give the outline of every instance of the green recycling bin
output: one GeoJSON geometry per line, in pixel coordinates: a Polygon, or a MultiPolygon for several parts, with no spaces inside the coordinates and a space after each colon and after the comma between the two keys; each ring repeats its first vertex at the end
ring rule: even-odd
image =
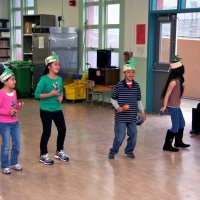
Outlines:
{"type": "Polygon", "coordinates": [[[16,86],[15,88],[17,92],[18,98],[26,98],[30,96],[31,92],[32,81],[31,78],[31,67],[32,63],[28,61],[12,61],[11,63],[10,61],[10,66],[15,76],[16,80],[16,86]]]}

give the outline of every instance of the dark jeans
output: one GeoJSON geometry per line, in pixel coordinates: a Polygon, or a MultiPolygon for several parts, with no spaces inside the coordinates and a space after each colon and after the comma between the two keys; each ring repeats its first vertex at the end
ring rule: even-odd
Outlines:
{"type": "Polygon", "coordinates": [[[48,111],[40,110],[40,116],[43,128],[43,132],[41,137],[40,146],[40,154],[42,155],[48,153],[47,146],[51,134],[52,120],[53,120],[56,126],[58,131],[57,140],[57,151],[63,150],[64,146],[64,142],[66,133],[66,127],[64,117],[62,110],[57,111],[53,112],[48,111]]]}

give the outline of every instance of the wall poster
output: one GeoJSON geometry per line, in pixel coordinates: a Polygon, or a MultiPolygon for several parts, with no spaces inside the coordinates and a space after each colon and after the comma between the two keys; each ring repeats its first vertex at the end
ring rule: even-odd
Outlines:
{"type": "Polygon", "coordinates": [[[136,27],[136,44],[145,44],[145,28],[146,28],[145,24],[137,24],[136,27]]]}

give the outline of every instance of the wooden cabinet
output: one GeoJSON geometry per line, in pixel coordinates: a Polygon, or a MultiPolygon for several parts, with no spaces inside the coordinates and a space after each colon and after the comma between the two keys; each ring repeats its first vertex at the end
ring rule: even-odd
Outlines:
{"type": "Polygon", "coordinates": [[[110,85],[114,85],[118,83],[119,82],[120,72],[119,68],[100,68],[102,69],[96,68],[89,68],[89,75],[88,73],[89,80],[94,80],[96,84],[110,85]]]}
{"type": "Polygon", "coordinates": [[[34,49],[32,42],[32,28],[35,27],[54,27],[56,24],[56,19],[55,15],[52,15],[41,14],[37,15],[24,15],[23,18],[23,24],[24,28],[23,37],[23,60],[28,61],[32,61],[33,51],[33,47],[34,49]]]}
{"type": "Polygon", "coordinates": [[[0,62],[3,62],[10,61],[10,24],[8,19],[0,19],[0,62]]]}

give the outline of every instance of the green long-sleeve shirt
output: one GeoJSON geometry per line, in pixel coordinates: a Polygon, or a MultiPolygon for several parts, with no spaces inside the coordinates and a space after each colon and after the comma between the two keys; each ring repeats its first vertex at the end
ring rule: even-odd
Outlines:
{"type": "Polygon", "coordinates": [[[61,104],[57,99],[58,96],[54,96],[47,98],[41,99],[40,96],[42,94],[49,93],[57,87],[58,91],[59,89],[60,95],[63,95],[63,91],[62,78],[59,76],[58,75],[56,79],[51,79],[49,76],[45,75],[41,77],[40,80],[37,85],[35,92],[35,97],[36,99],[40,99],[40,109],[52,112],[59,110],[61,110],[61,104]]]}

